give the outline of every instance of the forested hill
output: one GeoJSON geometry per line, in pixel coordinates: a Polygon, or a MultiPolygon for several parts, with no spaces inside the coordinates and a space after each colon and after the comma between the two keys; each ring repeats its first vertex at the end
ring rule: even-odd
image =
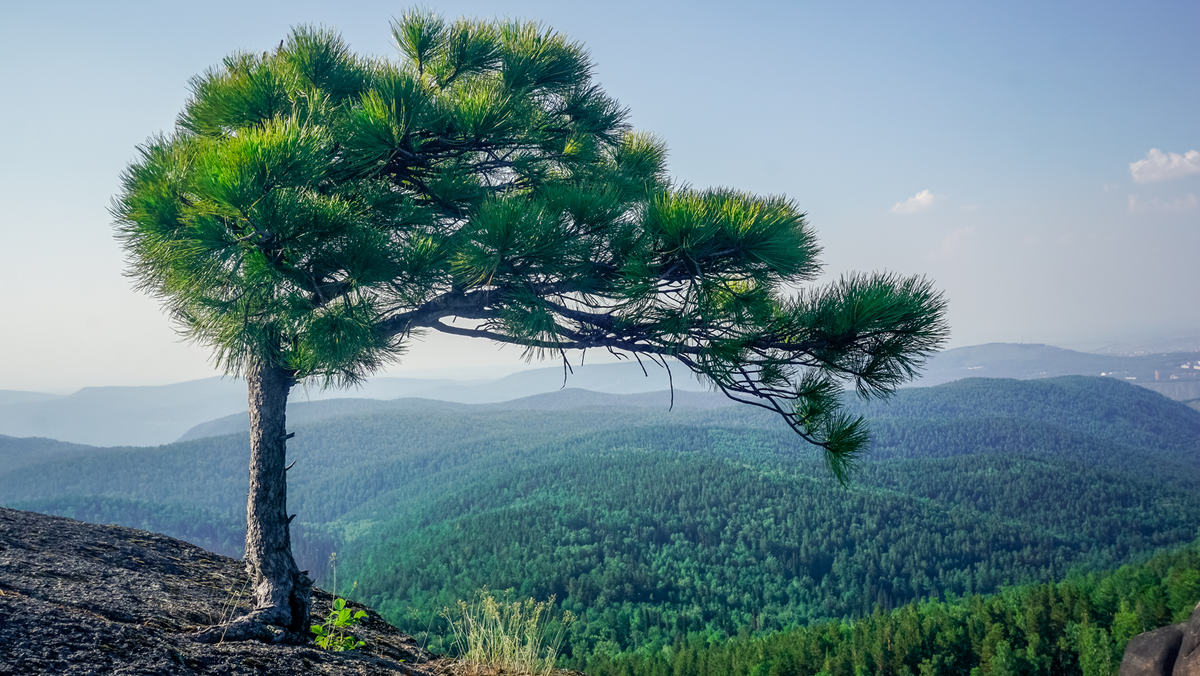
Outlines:
{"type": "MultiPolygon", "coordinates": [[[[862,400],[849,394],[845,397],[851,413],[866,416],[876,433],[871,454],[876,459],[897,456],[924,457],[963,453],[963,446],[915,442],[911,434],[897,435],[884,428],[896,422],[906,426],[916,420],[953,424],[969,419],[973,425],[984,419],[1021,421],[1068,430],[1111,442],[1166,451],[1165,461],[1180,461],[1174,454],[1200,435],[1200,418],[1188,412],[1187,406],[1164,400],[1162,395],[1115,380],[1081,376],[1024,381],[989,378],[969,378],[934,387],[902,389],[887,400],[862,400]]],[[[737,404],[719,393],[689,391],[611,394],[569,388],[499,403],[468,405],[414,398],[390,400],[346,399],[291,403],[287,412],[290,426],[348,415],[427,412],[565,411],[587,409],[638,408],[657,414],[698,409],[709,411],[698,418],[689,415],[669,416],[710,424],[723,423],[784,430],[774,414],[737,404]]],[[[244,413],[224,417],[192,428],[179,441],[248,431],[248,420],[244,413]]],[[[1008,444],[1004,436],[999,436],[985,443],[1008,444]]],[[[1025,445],[1037,435],[1029,434],[1017,442],[1025,445]]],[[[1200,459],[1188,456],[1181,460],[1200,463],[1200,459]]]]}
{"type": "Polygon", "coordinates": [[[1188,620],[1200,598],[1200,542],[1191,545],[1118,570],[1068,576],[1067,580],[1005,589],[997,594],[915,602],[887,613],[878,608],[870,616],[856,620],[821,623],[765,636],[740,635],[728,641],[712,641],[701,635],[678,636],[673,644],[656,651],[642,650],[592,656],[584,668],[597,676],[753,676],[814,673],[823,676],[856,676],[862,674],[941,676],[991,675],[1108,676],[1116,673],[1129,640],[1141,632],[1188,620]]]}
{"type": "Polygon", "coordinates": [[[888,401],[854,402],[851,409],[870,420],[874,436],[871,456],[877,460],[897,457],[924,458],[987,452],[1016,452],[1076,459],[1084,463],[1130,471],[1162,480],[1193,479],[1200,464],[1200,416],[1191,415],[1195,410],[1148,390],[1106,378],[1076,376],[1027,381],[971,378],[935,387],[904,389],[888,401]]]}
{"type": "MultiPolygon", "coordinates": [[[[577,661],[599,652],[668,645],[681,633],[717,636],[770,631],[829,618],[856,617],[923,597],[989,592],[1000,585],[1056,579],[1073,568],[1110,567],[1195,538],[1200,529],[1200,412],[1131,385],[1099,378],[1074,377],[1034,381],[974,380],[902,391],[889,402],[854,403],[871,421],[875,446],[848,490],[832,482],[817,455],[770,415],[750,406],[702,408],[683,399],[668,413],[668,394],[655,406],[630,407],[634,400],[576,393],[501,407],[410,401],[297,405],[291,411],[289,503],[300,565],[319,575],[329,552],[337,548],[346,579],[358,579],[360,596],[408,631],[426,631],[440,608],[485,586],[543,598],[552,594],[579,616],[567,646],[577,661]]],[[[247,440],[237,433],[147,448],[92,449],[33,439],[0,438],[0,504],[158,530],[236,554],[246,492],[247,440]]]]}
{"type": "MultiPolygon", "coordinates": [[[[667,411],[678,409],[706,409],[727,408],[736,404],[722,394],[681,390],[622,394],[603,393],[577,388],[565,388],[558,390],[496,403],[468,405],[422,398],[400,398],[387,401],[352,398],[290,403],[287,412],[289,426],[301,425],[318,420],[356,414],[388,412],[450,412],[527,411],[534,410],[555,411],[602,408],[640,408],[667,411]]],[[[180,437],[180,441],[249,431],[248,415],[244,412],[203,423],[190,429],[180,437]]]]}

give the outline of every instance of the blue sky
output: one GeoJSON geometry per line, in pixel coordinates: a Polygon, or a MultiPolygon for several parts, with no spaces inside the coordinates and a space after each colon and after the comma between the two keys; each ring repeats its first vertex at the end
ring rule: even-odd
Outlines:
{"type": "MultiPolygon", "coordinates": [[[[805,207],[824,247],[827,278],[852,270],[887,269],[932,277],[951,299],[952,346],[1025,341],[1080,347],[1106,342],[1200,333],[1196,294],[1200,262],[1200,43],[1200,4],[1193,2],[1089,3],[794,3],[538,2],[430,2],[447,16],[516,16],[537,19],[586,44],[597,64],[597,80],[632,111],[635,126],[662,136],[671,147],[671,170],[680,182],[789,195],[805,207]]],[[[295,23],[334,25],[360,54],[394,55],[387,22],[406,5],[374,2],[246,2],[203,3],[25,3],[6,8],[0,31],[0,233],[0,263],[18,287],[0,300],[0,388],[66,392],[87,385],[164,383],[212,375],[206,349],[179,342],[155,302],[131,290],[106,209],[136,145],[172,124],[188,93],[187,80],[233,51],[272,49],[295,23]]],[[[518,352],[438,338],[415,349],[396,374],[455,365],[515,368],[518,352]]]]}

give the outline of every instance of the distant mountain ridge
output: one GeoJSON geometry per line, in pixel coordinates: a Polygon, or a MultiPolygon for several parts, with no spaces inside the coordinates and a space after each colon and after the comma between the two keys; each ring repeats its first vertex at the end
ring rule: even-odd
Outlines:
{"type": "MultiPolygon", "coordinates": [[[[158,445],[204,433],[193,429],[213,421],[217,429],[230,429],[214,422],[228,416],[245,415],[245,382],[227,378],[211,378],[170,385],[150,387],[89,387],[67,396],[30,392],[0,391],[0,434],[19,437],[43,437],[98,446],[158,445]]],[[[673,386],[677,394],[708,391],[687,369],[677,368],[670,373],[647,362],[645,374],[637,362],[581,365],[566,375],[560,366],[532,369],[493,379],[460,380],[444,378],[372,378],[358,389],[331,391],[295,388],[290,399],[294,403],[340,399],[388,400],[414,398],[475,404],[505,402],[566,389],[579,389],[624,396],[664,391],[673,386]]],[[[1035,379],[1067,375],[1101,375],[1134,383],[1179,401],[1200,400],[1200,368],[1180,369],[1187,362],[1200,367],[1200,352],[1127,357],[1084,353],[1042,345],[999,343],[948,350],[932,357],[922,377],[911,386],[925,387],[972,377],[1035,379]]]]}
{"type": "Polygon", "coordinates": [[[1200,351],[1136,356],[1126,356],[1084,353],[1046,345],[992,343],[948,350],[933,357],[914,386],[931,386],[970,377],[1011,378],[1024,380],[1071,375],[1105,376],[1130,382],[1159,392],[1172,399],[1185,400],[1200,398],[1200,368],[1180,368],[1185,363],[1200,367],[1200,351]]]}
{"type": "Polygon", "coordinates": [[[62,398],[62,395],[58,395],[45,393],[24,391],[8,390],[0,390],[0,406],[23,403],[49,401],[62,398]]]}
{"type": "MultiPolygon", "coordinates": [[[[216,377],[163,386],[125,387],[89,387],[67,396],[25,392],[0,391],[0,434],[18,437],[42,437],[97,446],[153,446],[173,442],[199,424],[246,411],[245,381],[216,377]]],[[[578,366],[564,379],[563,369],[554,367],[528,370],[491,380],[463,380],[379,377],[371,379],[358,389],[322,391],[301,386],[294,389],[289,400],[294,403],[347,398],[385,400],[414,397],[464,403],[491,403],[511,400],[570,387],[617,394],[634,394],[666,390],[672,383],[677,391],[701,391],[705,389],[685,369],[675,369],[671,378],[664,369],[647,363],[646,372],[635,362],[578,366]]]]}
{"type": "MultiPolygon", "coordinates": [[[[528,411],[532,410],[555,411],[582,409],[627,408],[649,408],[664,411],[675,409],[713,409],[739,405],[720,393],[708,392],[680,391],[674,393],[663,391],[628,394],[614,394],[576,388],[567,388],[501,402],[471,405],[421,398],[400,398],[386,401],[369,399],[337,399],[290,403],[287,414],[289,426],[299,425],[340,416],[392,412],[410,413],[414,412],[462,410],[528,411]]],[[[184,441],[228,434],[249,432],[249,421],[245,414],[235,414],[197,425],[186,432],[176,441],[184,441]]]]}
{"type": "Polygon", "coordinates": [[[178,437],[179,433],[198,422],[230,414],[246,408],[244,383],[229,379],[209,378],[170,385],[147,387],[86,387],[71,395],[39,400],[31,398],[0,405],[0,434],[22,437],[44,437],[71,442],[102,446],[131,445],[158,445],[178,437]]]}

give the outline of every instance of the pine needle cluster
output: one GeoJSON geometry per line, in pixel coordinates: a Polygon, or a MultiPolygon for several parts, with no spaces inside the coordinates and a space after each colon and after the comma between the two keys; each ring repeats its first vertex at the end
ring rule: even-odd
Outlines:
{"type": "Polygon", "coordinates": [[[869,438],[862,421],[843,415],[838,394],[847,385],[866,396],[886,395],[911,376],[946,337],[945,300],[927,280],[884,273],[852,275],[821,289],[793,292],[820,274],[820,248],[801,208],[789,198],[677,185],[667,176],[665,143],[629,127],[628,112],[594,83],[592,61],[581,44],[529,21],[448,20],[429,10],[411,10],[392,23],[398,59],[360,58],[331,30],[299,26],[271,52],[235,54],[191,82],[192,95],[172,132],[149,139],[125,174],[113,210],[136,283],[165,302],[184,335],[213,349],[219,366],[238,374],[257,361],[333,386],[355,383],[400,356],[411,338],[432,330],[522,345],[530,357],[566,357],[566,350],[599,349],[669,365],[671,357],[736,399],[777,410],[802,437],[824,448],[832,471],[842,479],[869,438]]]}

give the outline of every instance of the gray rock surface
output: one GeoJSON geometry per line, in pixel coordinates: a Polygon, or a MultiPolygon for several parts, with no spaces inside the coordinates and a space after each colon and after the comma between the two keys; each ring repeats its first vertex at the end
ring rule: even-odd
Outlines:
{"type": "Polygon", "coordinates": [[[1127,646],[1120,667],[1119,676],[1171,676],[1177,657],[1187,623],[1179,623],[1141,634],[1133,638],[1127,646]]]}
{"type": "MultiPolygon", "coordinates": [[[[251,602],[244,564],[170,537],[123,527],[94,525],[58,517],[0,508],[0,674],[380,674],[428,675],[457,671],[451,661],[433,656],[366,607],[350,602],[349,606],[369,612],[353,633],[367,644],[363,649],[338,653],[321,650],[315,644],[287,645],[252,642],[205,645],[190,640],[189,632],[249,612],[251,602]]],[[[331,594],[314,588],[311,624],[319,624],[330,611],[331,594]]]]}
{"type": "Polygon", "coordinates": [[[1171,676],[1200,676],[1200,605],[1198,603],[1184,629],[1177,659],[1171,676]]]}
{"type": "Polygon", "coordinates": [[[1187,622],[1172,625],[1138,635],[1131,640],[1126,648],[1119,671],[1119,676],[1200,676],[1200,604],[1198,604],[1187,622]]]}

